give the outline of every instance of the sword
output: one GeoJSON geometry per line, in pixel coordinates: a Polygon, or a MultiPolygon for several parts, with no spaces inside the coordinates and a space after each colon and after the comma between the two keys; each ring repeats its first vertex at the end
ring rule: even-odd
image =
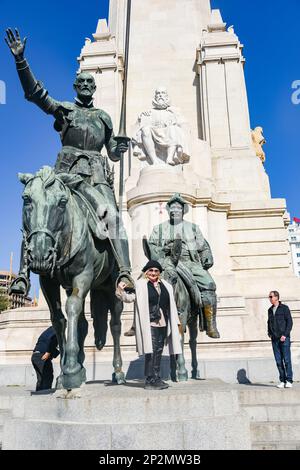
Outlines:
{"type": "MultiPolygon", "coordinates": [[[[128,144],[131,139],[127,136],[126,127],[126,112],[127,90],[128,67],[129,53],[130,31],[131,7],[131,0],[127,0],[127,9],[126,30],[125,49],[124,62],[123,85],[122,103],[121,110],[119,132],[115,139],[119,145],[119,143],[124,143],[128,144]]],[[[124,192],[124,154],[122,151],[120,159],[120,168],[119,191],[119,210],[120,220],[122,217],[123,202],[124,192]]]]}

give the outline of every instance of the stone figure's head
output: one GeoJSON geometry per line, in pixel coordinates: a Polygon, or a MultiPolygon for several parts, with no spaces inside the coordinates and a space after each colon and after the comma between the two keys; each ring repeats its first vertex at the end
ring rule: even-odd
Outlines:
{"type": "Polygon", "coordinates": [[[92,98],[96,90],[96,86],[94,78],[92,75],[86,72],[83,72],[78,74],[74,83],[74,88],[77,94],[77,96],[80,100],[85,102],[87,101],[91,101],[92,98]]]}
{"type": "MultiPolygon", "coordinates": [[[[262,127],[258,126],[257,128],[256,126],[253,132],[253,136],[257,139],[264,139],[263,132],[264,132],[262,127]]],[[[265,143],[267,142],[262,142],[265,143]]]]}
{"type": "Polygon", "coordinates": [[[183,220],[184,214],[186,214],[187,213],[189,209],[188,205],[184,199],[183,199],[179,193],[177,193],[172,196],[172,198],[168,201],[167,206],[167,210],[169,214],[171,223],[172,222],[177,223],[183,220]]]}
{"type": "Polygon", "coordinates": [[[164,87],[159,87],[155,90],[154,97],[152,103],[154,108],[159,109],[165,109],[169,107],[170,105],[170,99],[166,88],[164,87]]]}

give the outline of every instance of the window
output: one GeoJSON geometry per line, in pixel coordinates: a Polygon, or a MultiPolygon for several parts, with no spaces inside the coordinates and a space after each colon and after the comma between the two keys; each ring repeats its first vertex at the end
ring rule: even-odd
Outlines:
{"type": "Polygon", "coordinates": [[[300,248],[300,243],[296,243],[296,248],[300,248]]]}
{"type": "Polygon", "coordinates": [[[297,253],[297,258],[300,258],[300,253],[297,253]]]}
{"type": "Polygon", "coordinates": [[[289,229],[289,232],[293,233],[294,231],[294,229],[289,229]]]}
{"type": "Polygon", "coordinates": [[[291,241],[295,242],[297,239],[297,237],[293,236],[292,238],[291,236],[291,241]]]}

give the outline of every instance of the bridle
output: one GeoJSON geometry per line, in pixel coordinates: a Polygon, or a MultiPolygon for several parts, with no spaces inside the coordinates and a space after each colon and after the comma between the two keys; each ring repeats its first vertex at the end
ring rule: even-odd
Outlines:
{"type": "Polygon", "coordinates": [[[22,230],[23,234],[24,250],[24,258],[28,269],[28,258],[29,244],[31,239],[33,235],[40,233],[43,233],[47,235],[53,240],[54,244],[54,246],[50,248],[50,252],[52,256],[51,275],[50,273],[51,278],[53,278],[57,260],[58,247],[60,231],[57,232],[56,237],[50,230],[46,229],[44,229],[40,228],[42,229],[38,229],[32,230],[28,235],[24,229],[22,230]]]}
{"type": "MultiPolygon", "coordinates": [[[[24,259],[27,270],[29,266],[28,260],[29,244],[31,239],[33,235],[40,233],[46,234],[48,236],[52,239],[54,245],[50,249],[50,253],[52,254],[51,271],[50,275],[53,279],[55,268],[65,265],[71,258],[71,252],[70,254],[71,247],[74,224],[74,214],[72,209],[71,212],[71,230],[67,242],[67,248],[63,250],[63,252],[60,259],[58,261],[58,253],[59,241],[62,230],[61,228],[55,235],[50,229],[39,227],[37,227],[27,234],[25,229],[22,230],[23,234],[24,252],[24,259]],[[65,257],[69,254],[68,258],[65,257]]],[[[63,181],[59,180],[62,185],[67,192],[69,192],[69,197],[71,194],[69,188],[65,185],[63,181]]],[[[70,197],[71,203],[73,206],[73,201],[72,197],[70,197]]]]}

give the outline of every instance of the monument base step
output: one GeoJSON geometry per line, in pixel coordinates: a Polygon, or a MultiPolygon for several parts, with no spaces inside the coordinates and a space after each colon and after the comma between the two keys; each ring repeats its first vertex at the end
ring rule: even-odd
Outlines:
{"type": "MultiPolygon", "coordinates": [[[[275,362],[273,357],[269,357],[225,358],[217,358],[199,360],[198,365],[199,377],[203,379],[210,379],[217,378],[228,383],[241,383],[278,382],[278,373],[275,362]]],[[[31,363],[29,354],[26,361],[27,362],[15,363],[0,364],[0,386],[15,385],[29,386],[34,388],[36,381],[36,375],[31,363]]],[[[112,352],[100,353],[96,352],[93,360],[93,356],[87,358],[85,365],[87,372],[87,380],[111,380],[113,370],[112,363],[112,352]]],[[[137,379],[142,379],[144,376],[144,358],[137,358],[136,353],[133,351],[123,355],[123,370],[128,380],[137,379]]],[[[169,378],[169,357],[165,356],[162,361],[162,374],[165,378],[169,378]]],[[[188,350],[185,355],[186,359],[186,368],[188,372],[188,376],[191,377],[191,360],[188,350]]],[[[295,381],[300,381],[300,368],[294,367],[295,381]]],[[[53,361],[55,376],[59,375],[59,361],[53,361]]]]}
{"type": "Polygon", "coordinates": [[[252,449],[265,450],[300,450],[300,385],[296,383],[292,389],[278,389],[274,386],[262,387],[245,387],[239,391],[239,400],[240,404],[250,418],[251,422],[250,429],[251,429],[252,449]]]}
{"type": "Polygon", "coordinates": [[[254,441],[252,445],[252,450],[277,450],[275,451],[282,450],[300,450],[300,441],[271,441],[267,442],[263,441],[254,441]]]}
{"type": "Polygon", "coordinates": [[[230,386],[219,381],[190,381],[186,383],[172,383],[167,390],[155,391],[148,391],[143,388],[143,382],[134,381],[124,386],[117,386],[110,383],[96,383],[89,384],[74,392],[73,399],[59,397],[60,393],[38,393],[28,396],[15,395],[11,398],[12,418],[8,418],[4,425],[3,450],[30,449],[47,449],[146,450],[173,450],[230,449],[247,449],[251,448],[249,418],[239,405],[237,391],[230,386]]]}
{"type": "Polygon", "coordinates": [[[231,449],[300,450],[300,384],[294,383],[294,388],[287,390],[278,390],[275,384],[263,383],[250,385],[226,384],[219,380],[191,380],[183,383],[170,383],[170,389],[159,391],[146,391],[143,387],[143,381],[129,381],[126,385],[117,386],[108,381],[97,381],[90,383],[78,390],[72,391],[72,399],[63,398],[67,392],[55,391],[32,392],[26,387],[0,387],[0,435],[3,434],[3,449],[110,449],[126,450],[140,449],[147,450],[151,448],[173,450],[231,449]]]}
{"type": "Polygon", "coordinates": [[[251,433],[253,440],[274,442],[274,441],[279,443],[282,441],[300,441],[300,421],[291,420],[293,421],[280,420],[280,421],[271,420],[269,421],[260,421],[251,423],[251,433]]]}

